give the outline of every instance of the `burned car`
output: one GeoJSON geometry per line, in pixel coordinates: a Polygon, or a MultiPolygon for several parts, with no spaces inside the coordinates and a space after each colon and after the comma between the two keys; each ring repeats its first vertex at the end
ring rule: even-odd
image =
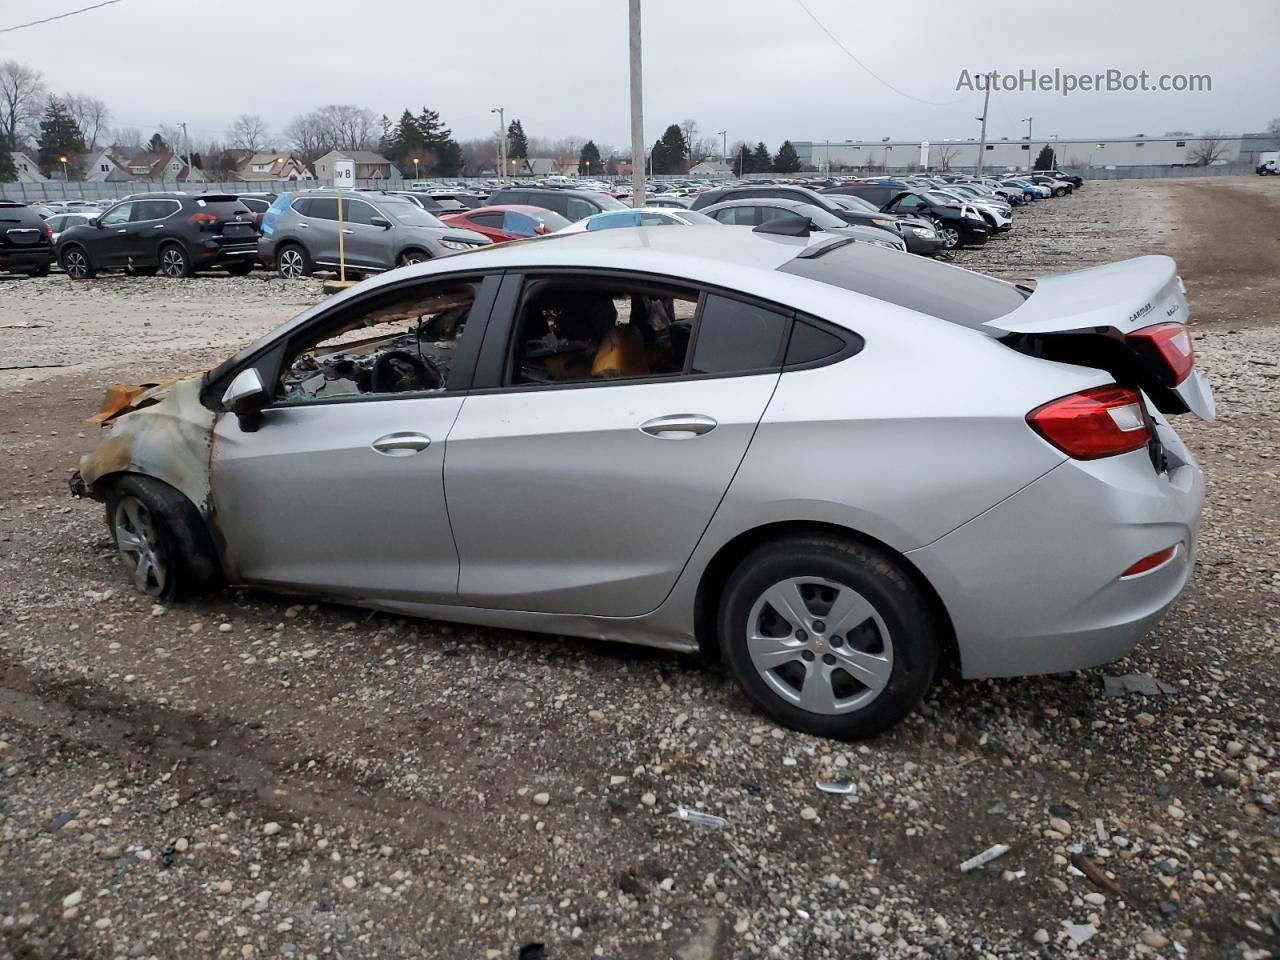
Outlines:
{"type": "Polygon", "coordinates": [[[1177,598],[1192,572],[1204,478],[1169,419],[1189,412],[1211,419],[1214,404],[1191,347],[1184,295],[1171,259],[1149,256],[1019,285],[842,237],[694,227],[597,231],[506,244],[389,272],[310,309],[209,372],[160,384],[114,387],[98,417],[106,433],[72,479],[73,491],[104,501],[112,536],[135,586],[152,597],[177,598],[227,581],[424,617],[721,654],[749,699],[780,722],[820,735],[851,739],[886,729],[911,711],[945,661],[972,678],[1054,672],[1103,663],[1127,653],[1177,598]]]}

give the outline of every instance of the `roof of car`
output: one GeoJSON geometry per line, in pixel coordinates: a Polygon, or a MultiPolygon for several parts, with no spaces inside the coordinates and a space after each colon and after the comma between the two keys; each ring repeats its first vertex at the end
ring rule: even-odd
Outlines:
{"type": "Polygon", "coordinates": [[[796,199],[785,197],[745,197],[734,199],[726,200],[711,204],[697,212],[704,212],[708,209],[717,209],[742,206],[770,206],[783,207],[790,209],[800,206],[814,206],[808,199],[796,199]]]}
{"type": "Polygon", "coordinates": [[[540,218],[554,212],[538,206],[523,204],[493,204],[466,210],[452,211],[441,219],[446,219],[454,217],[468,217],[478,214],[492,212],[505,212],[509,211],[522,213],[535,218],[540,218]]]}

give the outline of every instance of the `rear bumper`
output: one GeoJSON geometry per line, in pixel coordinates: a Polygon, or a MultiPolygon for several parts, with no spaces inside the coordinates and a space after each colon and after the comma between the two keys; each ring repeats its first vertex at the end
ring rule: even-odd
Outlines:
{"type": "Polygon", "coordinates": [[[206,266],[230,262],[255,261],[258,255],[258,246],[256,237],[247,241],[223,242],[210,239],[202,241],[196,248],[195,253],[198,265],[206,266]]]}
{"type": "Polygon", "coordinates": [[[36,247],[29,250],[21,249],[10,249],[0,250],[0,272],[25,272],[44,267],[48,267],[54,263],[54,255],[51,247],[36,247]]]}
{"type": "Polygon", "coordinates": [[[1193,568],[1204,487],[1203,474],[1193,461],[1157,475],[1145,450],[1097,461],[1066,461],[1013,496],[939,540],[908,555],[939,592],[955,627],[963,675],[970,677],[1016,676],[1064,671],[1098,665],[1125,656],[1160,619],[1185,586],[1193,568]],[[1132,577],[1121,576],[1135,561],[1176,544],[1175,555],[1159,567],[1132,577]]]}

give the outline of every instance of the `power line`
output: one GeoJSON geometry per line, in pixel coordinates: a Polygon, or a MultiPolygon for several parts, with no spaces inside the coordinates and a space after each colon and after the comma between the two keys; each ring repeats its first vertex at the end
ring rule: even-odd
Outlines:
{"type": "Polygon", "coordinates": [[[0,29],[1,34],[66,18],[121,2],[121,0],[105,0],[92,5],[57,15],[0,29]]]}
{"type": "Polygon", "coordinates": [[[796,0],[797,4],[832,41],[847,56],[867,73],[890,90],[906,98],[926,105],[943,106],[949,106],[960,102],[966,98],[962,97],[955,100],[943,102],[932,101],[919,98],[896,87],[880,76],[853,54],[815,15],[802,0],[796,0]]]}

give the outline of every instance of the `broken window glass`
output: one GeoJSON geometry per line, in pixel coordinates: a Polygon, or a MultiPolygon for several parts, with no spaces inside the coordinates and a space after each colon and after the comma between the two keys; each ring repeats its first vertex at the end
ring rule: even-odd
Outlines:
{"type": "Polygon", "coordinates": [[[318,341],[301,347],[284,369],[277,394],[282,401],[304,403],[358,395],[419,394],[445,390],[453,359],[476,295],[477,283],[457,281],[398,297],[341,317],[337,326],[324,329],[318,341]]]}

